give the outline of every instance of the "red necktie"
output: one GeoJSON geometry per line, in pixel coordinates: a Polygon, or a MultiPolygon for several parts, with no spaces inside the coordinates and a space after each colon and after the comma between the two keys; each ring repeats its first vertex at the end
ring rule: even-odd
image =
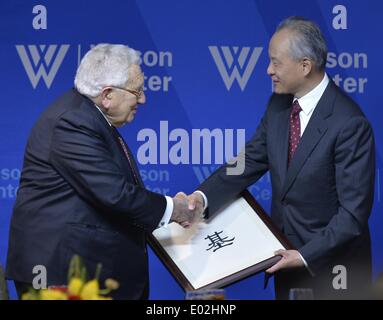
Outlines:
{"type": "Polygon", "coordinates": [[[293,156],[300,141],[301,135],[300,121],[299,114],[302,109],[301,108],[299,104],[297,99],[293,102],[292,107],[292,109],[290,115],[289,141],[289,148],[288,159],[289,165],[293,156]]]}

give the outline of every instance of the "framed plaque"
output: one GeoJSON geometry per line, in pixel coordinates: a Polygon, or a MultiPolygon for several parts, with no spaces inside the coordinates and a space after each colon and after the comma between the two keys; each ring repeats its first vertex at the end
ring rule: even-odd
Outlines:
{"type": "Polygon", "coordinates": [[[246,189],[238,198],[206,220],[189,228],[185,229],[176,223],[171,223],[167,226],[156,229],[150,237],[149,242],[153,250],[185,291],[209,288],[221,288],[266,269],[280,260],[281,256],[275,256],[274,252],[280,249],[293,249],[285,237],[281,234],[261,207],[246,189]]]}

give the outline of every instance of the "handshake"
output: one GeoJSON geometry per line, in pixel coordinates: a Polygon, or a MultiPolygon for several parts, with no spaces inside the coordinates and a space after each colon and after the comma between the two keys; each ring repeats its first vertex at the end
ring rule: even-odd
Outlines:
{"type": "Polygon", "coordinates": [[[187,228],[201,220],[204,209],[204,200],[201,194],[197,192],[187,195],[182,192],[178,192],[173,199],[173,203],[174,205],[172,215],[169,221],[176,222],[182,226],[182,227],[187,228]]]}

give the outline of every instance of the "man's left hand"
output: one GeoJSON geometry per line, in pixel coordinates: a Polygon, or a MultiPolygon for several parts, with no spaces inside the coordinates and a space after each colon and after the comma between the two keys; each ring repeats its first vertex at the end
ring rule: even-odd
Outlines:
{"type": "Polygon", "coordinates": [[[280,270],[284,269],[293,268],[303,267],[304,263],[301,257],[301,256],[297,250],[279,250],[275,252],[275,255],[279,255],[282,256],[281,260],[280,260],[274,265],[265,271],[268,273],[273,273],[280,270]]]}

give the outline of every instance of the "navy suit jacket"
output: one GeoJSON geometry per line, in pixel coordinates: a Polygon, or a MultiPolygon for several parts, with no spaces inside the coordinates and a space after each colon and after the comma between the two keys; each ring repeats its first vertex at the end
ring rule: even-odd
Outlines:
{"type": "MultiPolygon", "coordinates": [[[[332,287],[333,267],[337,265],[344,265],[348,272],[348,286],[351,291],[370,281],[371,269],[370,239],[368,221],[373,202],[375,165],[375,151],[373,133],[369,123],[358,106],[331,81],[330,82],[314,111],[289,166],[288,155],[289,118],[293,96],[272,94],[267,109],[252,139],[246,144],[245,155],[239,157],[240,161],[244,161],[245,169],[242,175],[226,175],[226,166],[222,167],[210,176],[198,189],[204,192],[208,198],[209,212],[216,211],[228,201],[234,198],[244,189],[255,182],[269,170],[271,176],[272,192],[271,218],[305,259],[312,273],[316,275],[318,283],[326,287],[323,297],[328,297],[335,293],[332,287]]],[[[299,285],[310,286],[308,282],[299,285]]]]}
{"type": "Polygon", "coordinates": [[[84,260],[88,268],[89,275],[93,276],[97,262],[102,264],[101,280],[111,277],[120,282],[120,289],[115,293],[115,297],[132,299],[141,298],[148,285],[148,272],[146,242],[146,234],[154,230],[163,216],[166,206],[166,200],[164,196],[151,192],[134,182],[133,172],[110,126],[91,100],[81,95],[75,90],[71,90],[54,102],[41,116],[33,128],[27,144],[19,188],[11,222],[7,267],[7,278],[31,284],[34,276],[32,272],[34,266],[43,265],[47,268],[48,285],[66,284],[67,280],[68,263],[74,254],[80,255],[84,260]]]}

